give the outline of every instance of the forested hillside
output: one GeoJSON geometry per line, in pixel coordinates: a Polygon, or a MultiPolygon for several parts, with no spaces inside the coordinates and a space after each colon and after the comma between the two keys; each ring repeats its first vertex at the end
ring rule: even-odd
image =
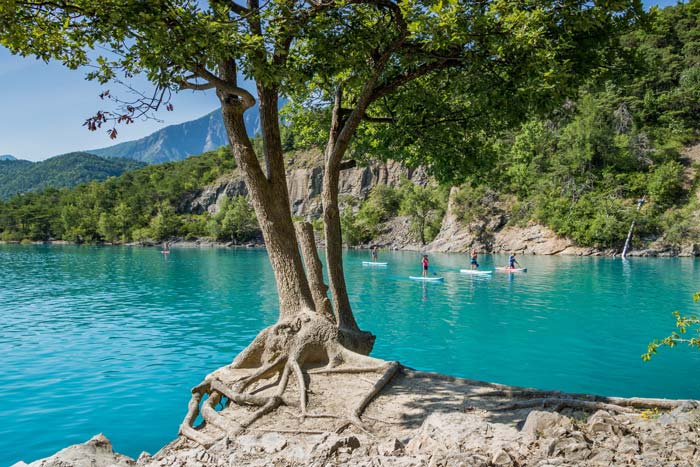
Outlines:
{"type": "Polygon", "coordinates": [[[144,164],[134,161],[125,159],[107,159],[86,153],[78,152],[54,157],[40,162],[33,163],[23,160],[0,160],[0,199],[6,199],[16,194],[40,190],[47,187],[61,188],[70,187],[93,180],[99,181],[111,176],[117,176],[128,170],[133,170],[144,166],[144,164]]]}
{"type": "MultiPolygon", "coordinates": [[[[696,0],[652,14],[649,25],[622,38],[624,53],[546,117],[529,119],[514,131],[472,135],[458,130],[463,118],[442,118],[407,135],[391,131],[360,134],[351,152],[356,159],[398,159],[408,164],[446,158],[432,158],[429,151],[451,151],[456,155],[450,167],[430,167],[439,178],[428,189],[405,184],[399,188],[380,187],[365,200],[346,200],[342,223],[348,244],[371,242],[396,215],[410,218],[414,240],[428,242],[438,233],[452,185],[451,206],[465,229],[473,229],[477,238],[486,229],[537,223],[584,246],[620,249],[632,220],[637,220],[634,242],[639,246],[656,240],[672,244],[700,242],[700,202],[695,194],[700,151],[688,151],[700,138],[700,0],[696,0]],[[487,225],[495,210],[503,214],[503,222],[487,225]],[[638,200],[645,198],[645,203],[637,213],[638,200]]],[[[48,190],[42,193],[16,197],[0,205],[0,235],[7,240],[58,238],[77,241],[129,241],[149,238],[156,240],[173,236],[244,240],[252,235],[255,225],[250,208],[242,198],[227,200],[218,215],[188,213],[187,201],[196,190],[235,169],[231,157],[223,149],[180,162],[153,166],[99,183],[92,183],[70,190],[48,190]]],[[[298,153],[325,144],[318,129],[327,123],[327,112],[304,113],[289,106],[284,129],[285,150],[298,153]]]]}
{"type": "Polygon", "coordinates": [[[118,177],[111,177],[102,182],[92,182],[70,189],[50,188],[38,193],[29,193],[14,197],[0,205],[0,240],[45,240],[50,238],[81,242],[117,241],[121,242],[149,238],[166,238],[177,234],[190,227],[197,236],[207,234],[196,218],[185,227],[176,212],[187,194],[211,182],[224,173],[230,172],[235,166],[229,152],[223,149],[175,163],[164,163],[125,173],[118,177]]]}

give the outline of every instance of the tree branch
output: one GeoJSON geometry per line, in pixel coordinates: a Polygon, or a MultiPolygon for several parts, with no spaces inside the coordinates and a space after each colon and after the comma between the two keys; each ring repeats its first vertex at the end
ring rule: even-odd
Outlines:
{"type": "Polygon", "coordinates": [[[253,95],[246,90],[236,85],[235,81],[220,78],[201,65],[194,65],[193,69],[196,74],[210,83],[214,87],[220,90],[236,96],[241,99],[244,109],[247,109],[255,105],[256,101],[253,95]]]}

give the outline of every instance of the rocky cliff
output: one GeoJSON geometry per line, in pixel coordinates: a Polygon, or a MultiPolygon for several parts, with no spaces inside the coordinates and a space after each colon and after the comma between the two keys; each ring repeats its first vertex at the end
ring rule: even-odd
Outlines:
{"type": "MultiPolygon", "coordinates": [[[[320,217],[322,211],[321,198],[322,182],[324,170],[321,151],[315,150],[294,155],[288,159],[287,181],[293,215],[314,219],[320,217]]],[[[429,179],[424,169],[410,169],[394,161],[381,162],[376,161],[356,166],[342,171],[339,184],[339,195],[342,201],[351,199],[364,200],[375,186],[382,184],[397,188],[402,180],[406,179],[423,186],[427,185],[429,179]]],[[[195,213],[217,213],[224,197],[247,196],[247,189],[240,173],[236,171],[230,175],[223,177],[213,184],[197,192],[188,203],[186,210],[195,213]]]]}

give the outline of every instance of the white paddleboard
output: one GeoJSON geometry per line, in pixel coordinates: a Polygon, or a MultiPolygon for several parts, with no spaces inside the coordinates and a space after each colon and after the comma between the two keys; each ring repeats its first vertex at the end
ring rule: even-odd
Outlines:
{"type": "Polygon", "coordinates": [[[518,268],[500,267],[496,267],[497,271],[513,273],[516,272],[527,272],[527,268],[518,268]]]}
{"type": "Polygon", "coordinates": [[[461,268],[460,273],[464,274],[481,275],[486,275],[491,274],[494,272],[491,270],[478,270],[466,269],[462,269],[461,268]]]}
{"type": "Polygon", "coordinates": [[[386,262],[378,262],[364,261],[362,262],[363,266],[369,266],[382,267],[386,267],[388,263],[386,262]]]}
{"type": "Polygon", "coordinates": [[[420,281],[435,282],[440,282],[444,281],[444,277],[431,277],[413,276],[409,276],[409,279],[414,280],[420,281]]]}

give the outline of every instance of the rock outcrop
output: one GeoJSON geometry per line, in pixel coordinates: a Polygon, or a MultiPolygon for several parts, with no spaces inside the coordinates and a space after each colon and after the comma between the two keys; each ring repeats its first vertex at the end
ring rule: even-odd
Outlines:
{"type": "MultiPolygon", "coordinates": [[[[339,197],[364,200],[375,186],[382,184],[393,187],[398,187],[404,178],[425,187],[429,180],[424,168],[412,169],[393,161],[381,162],[376,161],[360,165],[342,171],[339,182],[339,197]]],[[[321,195],[323,175],[323,158],[319,150],[292,157],[288,160],[287,180],[291,206],[293,215],[302,217],[317,218],[322,215],[321,195]]],[[[201,190],[190,199],[184,207],[185,211],[196,213],[208,212],[217,213],[224,197],[247,196],[247,191],[242,176],[237,171],[232,174],[201,190]]]]}
{"type": "Polygon", "coordinates": [[[27,464],[23,462],[16,463],[11,467],[132,467],[137,464],[134,460],[128,457],[114,452],[110,441],[103,434],[98,434],[85,443],[76,445],[70,446],[58,452],[52,456],[27,464]]]}

